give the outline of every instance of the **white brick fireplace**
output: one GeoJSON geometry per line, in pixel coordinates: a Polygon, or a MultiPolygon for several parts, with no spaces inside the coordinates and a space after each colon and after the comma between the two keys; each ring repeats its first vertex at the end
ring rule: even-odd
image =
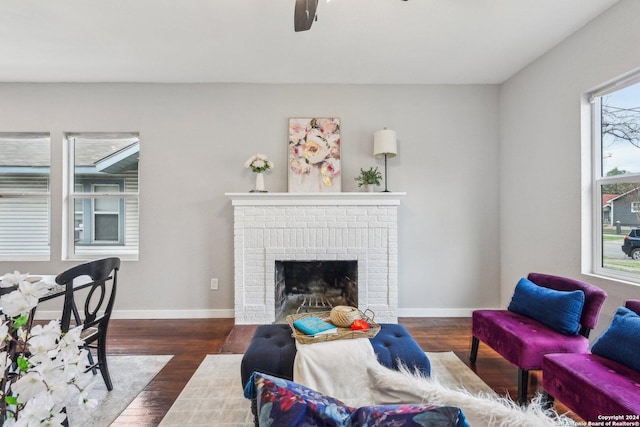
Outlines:
{"type": "Polygon", "coordinates": [[[267,324],[275,321],[275,261],[289,261],[342,260],[357,261],[358,279],[358,305],[361,310],[369,309],[373,311],[377,322],[397,322],[398,268],[397,253],[398,249],[397,212],[402,193],[226,193],[232,201],[234,212],[234,262],[235,324],[267,324]]]}

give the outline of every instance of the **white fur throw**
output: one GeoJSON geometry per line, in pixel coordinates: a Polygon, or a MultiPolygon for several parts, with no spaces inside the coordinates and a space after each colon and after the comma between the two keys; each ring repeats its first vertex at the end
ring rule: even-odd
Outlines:
{"type": "Polygon", "coordinates": [[[412,373],[408,368],[401,366],[400,371],[393,371],[377,363],[367,366],[376,404],[421,403],[456,406],[461,408],[471,426],[476,427],[543,427],[576,426],[575,422],[568,417],[559,415],[553,410],[544,411],[541,405],[541,396],[536,397],[526,408],[521,407],[509,398],[481,393],[475,395],[463,389],[451,389],[444,386],[435,379],[424,376],[418,372],[412,373]]]}

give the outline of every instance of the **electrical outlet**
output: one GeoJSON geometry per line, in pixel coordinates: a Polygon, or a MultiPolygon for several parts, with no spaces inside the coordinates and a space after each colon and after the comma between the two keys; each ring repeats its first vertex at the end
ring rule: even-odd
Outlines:
{"type": "Polygon", "coordinates": [[[212,278],[210,284],[210,289],[213,290],[218,290],[218,279],[216,278],[212,278]]]}

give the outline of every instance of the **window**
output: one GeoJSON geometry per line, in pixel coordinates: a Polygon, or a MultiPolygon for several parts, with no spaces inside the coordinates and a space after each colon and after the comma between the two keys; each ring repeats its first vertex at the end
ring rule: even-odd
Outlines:
{"type": "Polygon", "coordinates": [[[592,96],[593,140],[593,182],[595,229],[594,273],[640,283],[640,262],[629,257],[623,249],[624,237],[640,225],[640,74],[620,81],[592,96]]]}
{"type": "Polygon", "coordinates": [[[48,133],[0,133],[0,260],[12,261],[29,260],[49,260],[50,254],[50,138],[48,133]]]}
{"type": "Polygon", "coordinates": [[[138,255],[139,228],[138,209],[139,194],[138,189],[138,168],[140,152],[140,141],[137,133],[71,133],[66,135],[70,158],[68,210],[67,254],[70,259],[94,258],[98,256],[118,256],[124,259],[137,259],[138,255]]]}

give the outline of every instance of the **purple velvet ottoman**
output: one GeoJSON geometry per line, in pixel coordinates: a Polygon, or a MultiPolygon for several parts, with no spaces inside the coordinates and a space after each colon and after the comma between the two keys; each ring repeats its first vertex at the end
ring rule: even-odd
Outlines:
{"type": "MultiPolygon", "coordinates": [[[[293,367],[296,351],[295,340],[292,336],[292,332],[288,324],[273,324],[271,325],[262,325],[258,327],[247,350],[244,355],[241,364],[241,378],[243,390],[245,388],[253,372],[256,371],[293,381],[293,367]]],[[[412,370],[417,369],[426,375],[430,375],[430,362],[423,350],[403,326],[396,324],[380,324],[380,330],[376,336],[370,339],[374,351],[382,365],[392,369],[398,369],[399,364],[404,364],[412,370]]],[[[252,412],[256,415],[256,402],[254,396],[244,395],[252,401],[252,412]]]]}

